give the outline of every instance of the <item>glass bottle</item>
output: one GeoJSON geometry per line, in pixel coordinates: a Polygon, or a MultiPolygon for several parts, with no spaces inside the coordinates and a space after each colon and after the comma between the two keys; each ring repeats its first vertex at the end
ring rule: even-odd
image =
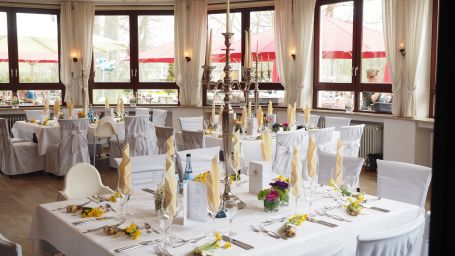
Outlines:
{"type": "Polygon", "coordinates": [[[191,164],[191,154],[186,154],[186,165],[183,179],[185,183],[186,182],[189,180],[193,180],[193,174],[191,164]]]}

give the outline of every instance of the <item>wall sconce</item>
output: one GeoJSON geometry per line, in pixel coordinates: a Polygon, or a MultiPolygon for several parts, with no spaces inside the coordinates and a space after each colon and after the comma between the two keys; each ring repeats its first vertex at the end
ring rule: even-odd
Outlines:
{"type": "Polygon", "coordinates": [[[295,62],[296,57],[296,53],[294,49],[292,50],[291,51],[291,56],[295,62]]]}
{"type": "Polygon", "coordinates": [[[404,43],[400,43],[400,47],[399,50],[403,58],[405,58],[406,52],[404,45],[404,43]]]}
{"type": "Polygon", "coordinates": [[[185,58],[187,62],[191,61],[191,57],[190,57],[188,52],[185,52],[185,58]]]}
{"type": "Polygon", "coordinates": [[[73,53],[72,55],[72,59],[75,64],[78,60],[77,55],[76,57],[76,53],[73,53]]]}

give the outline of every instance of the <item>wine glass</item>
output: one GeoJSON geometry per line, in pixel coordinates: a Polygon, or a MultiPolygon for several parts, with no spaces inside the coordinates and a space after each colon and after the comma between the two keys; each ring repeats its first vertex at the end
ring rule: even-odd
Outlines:
{"type": "Polygon", "coordinates": [[[330,182],[334,187],[336,191],[335,190],[336,196],[336,202],[339,204],[341,204],[340,193],[342,192],[338,191],[341,189],[336,182],[337,176],[336,167],[333,167],[331,171],[331,178],[330,182]]]}
{"type": "Polygon", "coordinates": [[[245,121],[245,122],[241,124],[242,134],[243,132],[244,136],[246,136],[248,125],[248,120],[245,121]]]}
{"type": "Polygon", "coordinates": [[[312,182],[308,180],[309,181],[303,181],[303,185],[304,195],[305,200],[308,207],[308,212],[311,217],[312,215],[313,217],[314,213],[312,209],[312,182]]]}
{"type": "Polygon", "coordinates": [[[234,166],[234,155],[233,153],[231,154],[230,165],[232,172],[235,176],[234,183],[237,185],[235,186],[239,186],[241,182],[240,177],[241,171],[243,167],[243,158],[241,153],[239,161],[238,166],[234,166]]]}
{"type": "Polygon", "coordinates": [[[163,243],[164,247],[171,245],[171,240],[169,236],[168,237],[168,232],[172,223],[174,219],[174,214],[170,213],[167,209],[168,204],[167,203],[166,199],[165,192],[163,192],[163,196],[161,202],[161,207],[158,213],[158,217],[160,226],[162,230],[164,233],[163,243]]]}
{"type": "MultiPolygon", "coordinates": [[[[217,205],[219,206],[215,209],[211,209],[210,205],[209,207],[208,205],[207,210],[209,214],[212,219],[212,227],[211,231],[206,235],[209,236],[213,236],[217,233],[215,226],[215,219],[217,214],[220,209],[220,205],[217,205]]],[[[221,203],[221,200],[220,201],[221,203]]]]}
{"type": "Polygon", "coordinates": [[[347,191],[349,192],[350,196],[353,196],[355,187],[357,183],[357,176],[352,174],[348,175],[346,175],[343,177],[343,181],[344,185],[345,186],[347,191]]]}
{"type": "Polygon", "coordinates": [[[126,192],[122,191],[119,189],[116,191],[119,192],[120,196],[119,205],[120,209],[119,210],[118,219],[121,221],[126,221],[127,217],[130,216],[130,218],[133,214],[132,213],[127,211],[128,202],[129,202],[133,193],[133,190],[126,192]]]}
{"type": "Polygon", "coordinates": [[[232,231],[232,224],[233,220],[238,212],[238,206],[239,200],[236,198],[230,198],[224,202],[224,211],[228,220],[230,229],[230,231],[226,234],[231,237],[236,235],[236,233],[232,231]]]}
{"type": "Polygon", "coordinates": [[[205,130],[208,130],[209,125],[210,121],[208,120],[204,120],[204,124],[205,130]]]}

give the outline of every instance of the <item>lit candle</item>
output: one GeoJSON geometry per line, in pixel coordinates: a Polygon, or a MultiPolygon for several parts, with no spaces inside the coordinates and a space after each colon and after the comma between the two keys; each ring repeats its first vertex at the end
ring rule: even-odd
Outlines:
{"type": "Polygon", "coordinates": [[[400,44],[400,49],[404,49],[404,43],[402,41],[400,44]]]}
{"type": "Polygon", "coordinates": [[[210,29],[209,42],[208,60],[208,65],[211,66],[211,62],[212,46],[212,29],[210,29]]]}
{"type": "Polygon", "coordinates": [[[227,0],[227,5],[226,20],[226,33],[230,33],[231,29],[230,31],[230,0],[227,0]]]}
{"type": "Polygon", "coordinates": [[[76,58],[76,53],[72,53],[72,57],[75,58],[76,58]]]}

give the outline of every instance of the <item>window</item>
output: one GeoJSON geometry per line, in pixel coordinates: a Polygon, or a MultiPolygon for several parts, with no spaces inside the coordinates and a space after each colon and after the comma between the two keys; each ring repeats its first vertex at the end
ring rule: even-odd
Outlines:
{"type": "Polygon", "coordinates": [[[93,104],[105,104],[105,102],[106,98],[107,98],[110,104],[116,104],[120,98],[121,99],[122,99],[125,104],[129,104],[129,100],[133,95],[133,90],[131,89],[108,89],[110,90],[102,89],[96,89],[92,91],[93,95],[93,104]]]}
{"type": "Polygon", "coordinates": [[[382,4],[381,0],[342,1],[336,0],[328,0],[326,1],[318,1],[316,6],[315,23],[314,98],[315,96],[314,107],[328,109],[336,109],[340,110],[351,109],[359,111],[390,113],[392,104],[391,83],[385,51],[382,21],[382,4]]]}
{"type": "Polygon", "coordinates": [[[149,89],[141,89],[139,90],[138,91],[138,100],[139,104],[178,104],[178,90],[176,89],[159,90],[149,89]]]}
{"type": "Polygon", "coordinates": [[[0,12],[0,83],[8,83],[9,81],[9,68],[8,43],[7,20],[7,17],[6,12],[0,12]]]}

